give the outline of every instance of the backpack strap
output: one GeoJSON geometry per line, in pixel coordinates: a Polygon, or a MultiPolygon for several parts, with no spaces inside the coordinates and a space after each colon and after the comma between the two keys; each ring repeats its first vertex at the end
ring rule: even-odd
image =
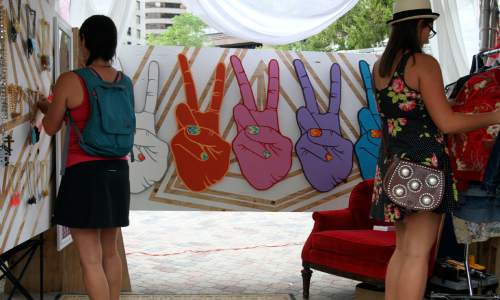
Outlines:
{"type": "MultiPolygon", "coordinates": [[[[131,79],[120,71],[121,75],[121,81],[125,84],[126,88],[130,89],[132,97],[132,102],[131,104],[134,109],[135,105],[135,101],[133,85],[134,87],[134,85],[131,79]]],[[[131,162],[133,162],[135,161],[135,157],[133,151],[133,146],[130,152],[130,158],[131,162]]]]}
{"type": "MultiPolygon", "coordinates": [[[[69,149],[70,133],[72,128],[74,128],[77,135],[80,141],[84,140],[83,139],[82,133],[74,121],[72,117],[69,109],[66,108],[65,115],[68,121],[68,125],[65,134],[62,153],[61,156],[61,167],[60,174],[62,177],[65,173],[66,165],[68,154],[69,149]]],[[[88,97],[90,102],[91,92],[96,84],[96,79],[92,78],[94,75],[89,73],[88,68],[80,68],[82,69],[73,70],[73,72],[79,76],[83,81],[87,90],[88,97]]]]}
{"type": "Polygon", "coordinates": [[[95,97],[93,92],[96,87],[101,84],[102,80],[97,76],[96,76],[90,68],[82,68],[72,71],[75,73],[82,79],[86,87],[89,97],[89,101],[91,97],[95,97]]]}

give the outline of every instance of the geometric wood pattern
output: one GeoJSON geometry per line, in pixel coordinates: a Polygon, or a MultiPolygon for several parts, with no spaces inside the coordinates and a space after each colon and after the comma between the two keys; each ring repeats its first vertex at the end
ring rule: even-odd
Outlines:
{"type": "MultiPolygon", "coordinates": [[[[52,154],[51,138],[42,132],[38,143],[32,146],[29,142],[29,107],[25,104],[23,114],[0,125],[0,129],[12,134],[14,139],[13,150],[10,160],[10,165],[6,167],[0,167],[0,254],[49,229],[50,225],[51,199],[53,195],[52,184],[52,154]],[[33,205],[27,205],[28,193],[27,174],[40,185],[40,189],[45,189],[49,190],[49,196],[33,205]],[[16,207],[9,206],[12,194],[17,191],[21,194],[21,204],[16,207]],[[31,166],[36,172],[28,172],[31,166]]],[[[28,60],[24,46],[27,37],[26,32],[26,16],[23,2],[21,9],[21,31],[18,35],[16,43],[7,42],[8,83],[35,90],[47,95],[52,81],[52,71],[42,71],[39,56],[31,55],[28,60]]],[[[55,14],[53,8],[49,7],[47,1],[30,1],[31,7],[37,11],[37,26],[36,39],[39,49],[41,39],[40,22],[42,18],[48,21],[50,27],[49,44],[52,44],[52,19],[55,14]]],[[[12,10],[17,11],[17,1],[9,0],[2,1],[10,19],[12,10]]],[[[41,120],[41,114],[38,114],[37,122],[41,120]]]]}

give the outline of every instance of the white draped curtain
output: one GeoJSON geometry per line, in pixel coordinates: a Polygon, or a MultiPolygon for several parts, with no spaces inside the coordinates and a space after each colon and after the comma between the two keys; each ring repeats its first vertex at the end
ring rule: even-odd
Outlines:
{"type": "Polygon", "coordinates": [[[338,19],[355,6],[359,0],[282,0],[278,1],[273,0],[182,0],[190,12],[199,17],[207,24],[217,30],[231,36],[250,41],[273,45],[287,44],[305,39],[320,32],[338,19]]]}
{"type": "Polygon", "coordinates": [[[479,0],[432,0],[433,9],[442,15],[435,21],[435,28],[438,33],[436,37],[431,42],[433,54],[439,61],[442,69],[445,83],[450,83],[469,73],[473,55],[479,51],[479,0]]]}
{"type": "MultiPolygon", "coordinates": [[[[279,0],[182,0],[190,12],[198,16],[212,28],[236,38],[273,45],[285,44],[305,39],[320,32],[341,17],[356,5],[359,0],[279,0]]],[[[434,10],[442,14],[434,24],[438,34],[431,42],[433,54],[440,62],[443,72],[445,83],[449,83],[468,73],[473,55],[479,51],[479,0],[431,0],[434,10]]],[[[104,14],[110,16],[117,26],[119,39],[124,35],[128,24],[131,20],[134,1],[128,0],[58,0],[64,3],[71,2],[69,20],[72,26],[79,27],[87,17],[96,14],[104,14]]]]}
{"type": "Polygon", "coordinates": [[[70,5],[69,21],[72,27],[80,27],[83,22],[90,16],[97,14],[101,14],[109,16],[114,22],[117,28],[118,34],[118,44],[121,44],[120,39],[125,33],[126,30],[132,20],[131,15],[132,14],[135,1],[129,0],[114,0],[110,1],[94,0],[71,0],[70,5]]]}

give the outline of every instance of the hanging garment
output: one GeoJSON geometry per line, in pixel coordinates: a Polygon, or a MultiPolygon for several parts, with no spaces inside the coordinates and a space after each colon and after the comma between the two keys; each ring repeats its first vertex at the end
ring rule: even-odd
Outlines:
{"type": "Polygon", "coordinates": [[[459,204],[457,208],[454,212],[454,224],[457,241],[461,243],[466,243],[484,241],[492,237],[496,237],[500,236],[500,139],[497,138],[488,161],[485,172],[485,181],[481,184],[471,184],[468,189],[464,192],[459,193],[459,204]]]}
{"type": "MultiPolygon", "coordinates": [[[[487,128],[483,128],[465,133],[454,134],[449,136],[448,143],[453,170],[458,183],[459,190],[463,191],[467,189],[469,182],[482,182],[484,178],[484,174],[488,160],[490,154],[495,140],[500,130],[500,125],[494,125],[487,128]]],[[[500,68],[495,68],[488,71],[477,74],[473,76],[466,82],[456,98],[456,102],[452,107],[454,111],[468,114],[475,113],[491,112],[500,109],[500,68]]]]}

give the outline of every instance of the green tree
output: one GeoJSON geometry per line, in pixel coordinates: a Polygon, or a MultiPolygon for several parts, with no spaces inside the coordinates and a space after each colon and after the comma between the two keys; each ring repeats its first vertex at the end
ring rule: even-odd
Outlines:
{"type": "Polygon", "coordinates": [[[385,22],[390,19],[392,15],[392,8],[394,0],[360,0],[354,8],[320,33],[303,41],[277,47],[280,49],[287,50],[300,50],[322,51],[343,50],[360,49],[380,46],[382,41],[388,37],[388,26],[385,22]]]}
{"type": "Polygon", "coordinates": [[[189,13],[183,13],[173,18],[173,24],[160,34],[148,34],[146,38],[147,44],[152,45],[169,45],[193,47],[202,47],[206,41],[204,30],[207,26],[201,19],[189,13]]]}

